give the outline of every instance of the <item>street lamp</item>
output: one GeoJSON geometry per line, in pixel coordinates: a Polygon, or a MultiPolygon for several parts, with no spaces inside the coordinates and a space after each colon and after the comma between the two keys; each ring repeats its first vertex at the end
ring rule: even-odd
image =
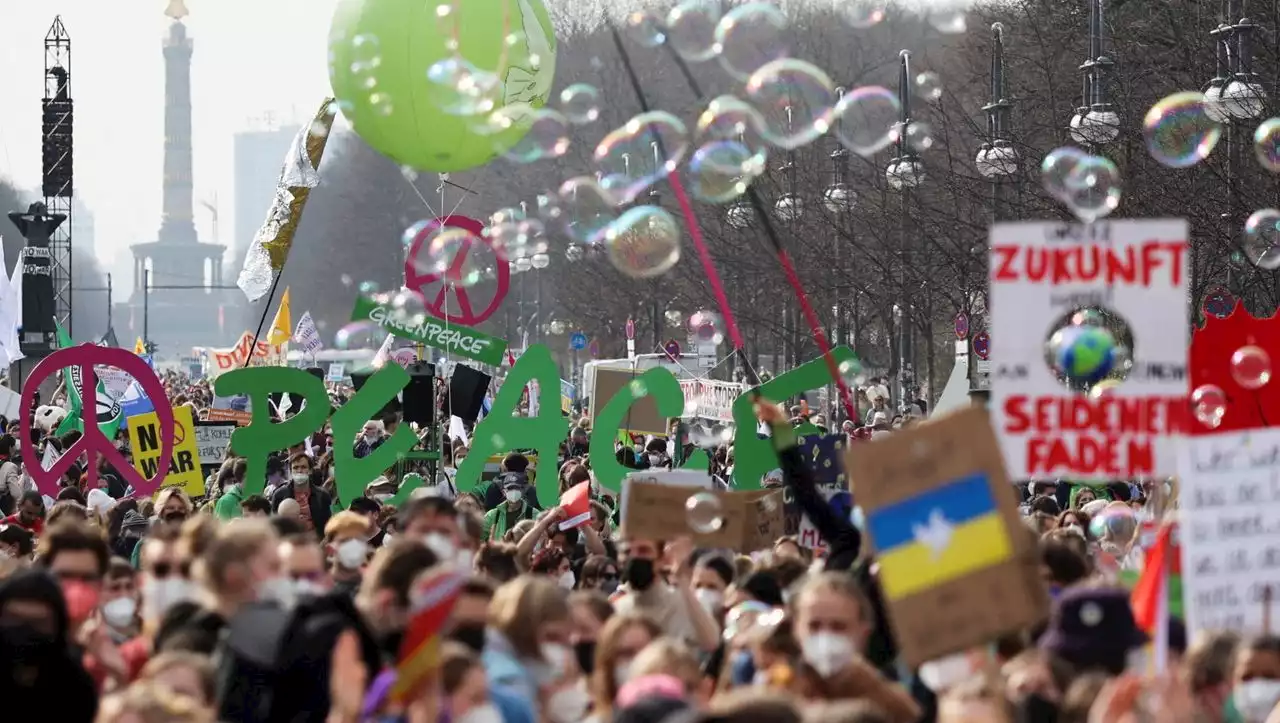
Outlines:
{"type": "Polygon", "coordinates": [[[726,209],[725,216],[726,223],[731,227],[738,230],[744,230],[751,227],[754,221],[754,212],[751,206],[744,202],[739,201],[731,205],[726,209]]]}
{"type": "Polygon", "coordinates": [[[991,101],[982,108],[987,117],[988,142],[983,143],[978,152],[975,161],[977,169],[981,175],[991,180],[993,185],[993,220],[1000,220],[1003,216],[1001,207],[1003,199],[1004,182],[1019,171],[1020,156],[1009,140],[1009,115],[1013,104],[1006,96],[1005,73],[1003,51],[1003,39],[1004,27],[1002,23],[992,23],[992,47],[990,76],[991,90],[991,101]]]}
{"type": "MultiPolygon", "coordinates": [[[[848,161],[849,151],[839,142],[830,154],[831,164],[831,184],[823,191],[823,205],[837,220],[837,227],[843,226],[843,222],[857,202],[857,193],[848,185],[848,161]]],[[[849,335],[845,320],[845,305],[840,282],[845,279],[843,263],[843,243],[838,232],[834,238],[834,255],[836,287],[832,329],[830,335],[835,345],[848,342],[849,335]]],[[[842,421],[843,405],[835,405],[832,419],[833,424],[842,421]]],[[[832,385],[828,385],[828,400],[835,400],[835,391],[832,385]]],[[[845,91],[840,87],[837,92],[842,99],[845,91]]],[[[843,120],[837,120],[837,126],[842,124],[843,120]]],[[[843,135],[837,130],[837,137],[843,135]]]]}
{"type": "Polygon", "coordinates": [[[901,103],[894,157],[889,162],[885,171],[886,180],[891,188],[900,192],[902,202],[900,219],[901,223],[898,256],[901,275],[898,293],[899,302],[895,306],[895,318],[898,324],[899,341],[898,386],[899,403],[903,405],[916,396],[912,367],[914,356],[912,332],[910,326],[910,307],[906,301],[907,276],[912,257],[909,251],[910,236],[908,225],[910,210],[910,192],[925,181],[925,169],[914,150],[906,140],[906,129],[911,125],[911,82],[910,51],[905,49],[900,52],[900,65],[898,93],[901,103]]]}
{"type": "MultiPolygon", "coordinates": [[[[805,207],[804,200],[797,192],[797,167],[795,150],[789,150],[785,162],[781,168],[785,182],[785,191],[774,204],[774,210],[780,220],[787,224],[789,230],[794,236],[794,225],[804,213],[805,207]]],[[[798,337],[795,331],[799,319],[793,319],[795,308],[788,298],[782,305],[782,366],[775,364],[775,371],[780,371],[785,367],[789,368],[798,364],[798,337]]],[[[792,106],[785,107],[788,135],[792,133],[793,119],[792,106]]]]}
{"type": "Polygon", "coordinates": [[[1116,138],[1119,133],[1120,118],[1107,101],[1105,82],[1107,75],[1115,62],[1105,54],[1103,37],[1104,21],[1104,0],[1089,0],[1088,58],[1079,67],[1082,72],[1082,104],[1070,120],[1069,131],[1073,140],[1087,147],[1096,148],[1107,144],[1116,138]]]}

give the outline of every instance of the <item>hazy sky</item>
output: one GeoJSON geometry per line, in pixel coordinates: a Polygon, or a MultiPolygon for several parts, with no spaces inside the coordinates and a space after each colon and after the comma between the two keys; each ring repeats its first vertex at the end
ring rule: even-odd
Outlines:
{"type": "MultiPolygon", "coordinates": [[[[40,137],[40,100],[43,96],[44,38],[56,15],[60,13],[73,41],[72,94],[75,101],[75,172],[76,192],[95,212],[97,253],[109,270],[118,255],[127,258],[130,243],[155,240],[160,220],[163,146],[164,78],[162,40],[171,21],[164,14],[169,0],[0,0],[0,75],[6,82],[0,105],[0,174],[25,188],[38,189],[41,172],[40,137]]],[[[326,48],[327,29],[336,0],[186,0],[190,15],[184,20],[195,46],[192,64],[195,198],[219,205],[221,242],[232,246],[233,211],[232,134],[270,113],[280,122],[311,117],[328,91],[326,48]]],[[[214,240],[210,213],[197,205],[196,220],[202,241],[214,240]]]]}

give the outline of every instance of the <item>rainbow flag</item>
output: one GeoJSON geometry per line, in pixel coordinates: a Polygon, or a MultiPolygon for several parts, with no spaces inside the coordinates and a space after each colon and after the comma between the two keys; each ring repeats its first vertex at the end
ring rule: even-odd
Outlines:
{"type": "Polygon", "coordinates": [[[870,512],[866,516],[867,529],[874,543],[879,564],[879,579],[884,595],[891,600],[903,599],[1013,558],[1013,545],[1003,519],[999,513],[985,473],[976,473],[870,512]]]}
{"type": "Polygon", "coordinates": [[[390,701],[402,704],[414,699],[436,679],[440,664],[440,648],[443,638],[442,633],[455,605],[464,580],[462,575],[452,570],[441,568],[435,568],[416,578],[410,593],[411,615],[398,656],[395,682],[390,692],[390,701]]]}

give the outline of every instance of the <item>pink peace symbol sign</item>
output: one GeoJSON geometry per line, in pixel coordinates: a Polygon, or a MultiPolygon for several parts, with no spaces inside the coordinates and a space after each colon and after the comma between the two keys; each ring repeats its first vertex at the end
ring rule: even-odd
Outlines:
{"type": "Polygon", "coordinates": [[[483,233],[484,227],[481,222],[465,216],[451,215],[435,219],[424,225],[413,238],[405,263],[405,286],[421,296],[428,311],[437,317],[449,322],[469,326],[485,321],[495,313],[508,292],[510,283],[510,269],[505,257],[483,233]],[[495,256],[496,290],[490,303],[478,311],[474,307],[466,289],[458,284],[467,255],[473,252],[477,243],[488,249],[495,256]],[[436,231],[443,227],[459,228],[470,232],[470,238],[455,255],[448,270],[443,273],[423,273],[416,263],[423,248],[436,231]],[[456,300],[456,314],[448,309],[448,295],[451,290],[456,300]]]}
{"type": "MultiPolygon", "coordinates": [[[[162,386],[151,368],[138,356],[126,350],[87,344],[57,350],[37,364],[26,381],[21,394],[22,409],[30,409],[38,385],[45,379],[64,368],[76,366],[80,368],[83,387],[81,391],[83,434],[49,469],[44,469],[38,460],[26,466],[40,493],[53,497],[58,493],[58,481],[80,456],[87,455],[86,473],[88,489],[97,488],[97,460],[95,454],[106,458],[134,489],[136,494],[150,496],[160,485],[168,471],[174,448],[174,416],[162,386]],[[113,366],[127,373],[138,382],[154,404],[160,431],[161,445],[154,478],[144,478],[115,448],[114,441],[106,438],[99,429],[96,413],[97,406],[95,365],[113,366]]],[[[24,439],[31,439],[32,416],[28,414],[21,419],[21,433],[24,439]]]]}

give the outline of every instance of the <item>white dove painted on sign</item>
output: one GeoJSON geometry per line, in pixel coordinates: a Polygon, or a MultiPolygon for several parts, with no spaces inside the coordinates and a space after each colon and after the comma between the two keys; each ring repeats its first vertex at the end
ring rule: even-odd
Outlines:
{"type": "Polygon", "coordinates": [[[915,541],[929,548],[935,560],[942,556],[950,545],[954,530],[953,526],[946,518],[941,509],[933,508],[925,525],[913,523],[912,530],[915,541]]]}
{"type": "Polygon", "coordinates": [[[533,104],[538,100],[545,99],[552,86],[554,61],[551,41],[546,30],[528,0],[517,0],[526,42],[527,56],[508,68],[504,82],[504,105],[515,103],[533,104]]]}

